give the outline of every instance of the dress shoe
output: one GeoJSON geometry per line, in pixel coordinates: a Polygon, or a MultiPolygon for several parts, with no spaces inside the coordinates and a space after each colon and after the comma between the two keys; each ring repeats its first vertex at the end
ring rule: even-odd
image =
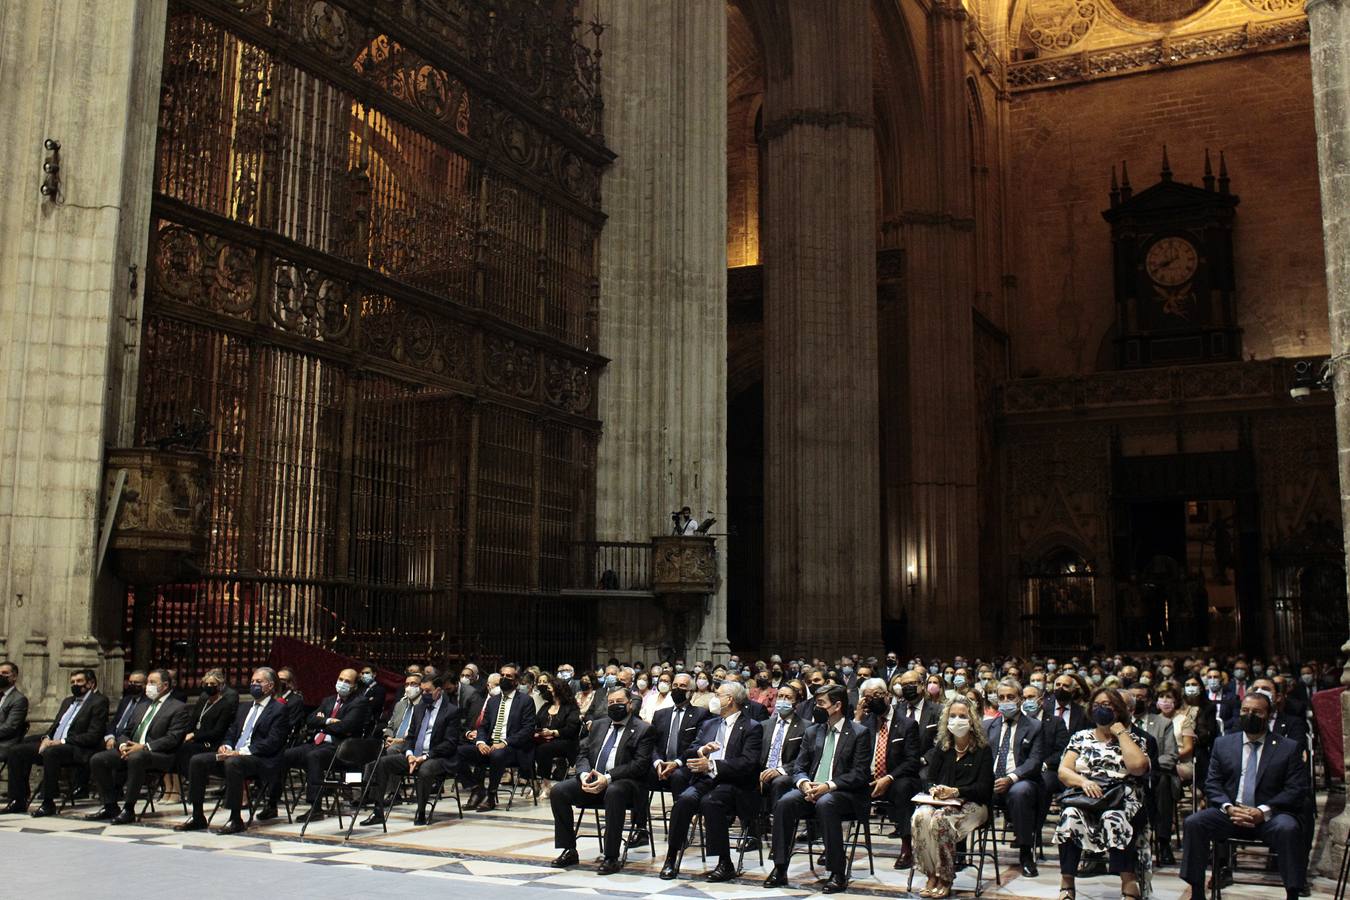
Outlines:
{"type": "Polygon", "coordinates": [[[414,827],[423,827],[429,824],[429,818],[425,811],[419,808],[414,817],[414,827]]]}
{"type": "Polygon", "coordinates": [[[1163,846],[1159,851],[1156,864],[1164,866],[1176,866],[1176,859],[1170,846],[1163,846]]]}
{"type": "Polygon", "coordinates": [[[475,808],[483,802],[485,798],[485,792],[480,788],[475,788],[470,791],[466,806],[472,809],[475,808]]]}
{"type": "Polygon", "coordinates": [[[619,858],[604,858],[597,868],[597,874],[601,876],[606,876],[618,873],[622,870],[622,865],[619,858]]]}
{"type": "Polygon", "coordinates": [[[1033,878],[1038,876],[1038,869],[1032,848],[1023,847],[1019,852],[1021,873],[1027,877],[1033,878]]]}
{"type": "Polygon", "coordinates": [[[208,827],[208,821],[203,817],[199,816],[195,816],[174,827],[174,831],[179,832],[188,832],[204,830],[208,827]]]}
{"type": "Polygon", "coordinates": [[[894,870],[905,870],[913,867],[913,854],[912,850],[906,850],[902,849],[894,865],[894,870]]]}
{"type": "Polygon", "coordinates": [[[113,825],[129,825],[136,823],[136,817],[133,811],[129,809],[123,809],[113,820],[113,825]]]}
{"type": "Polygon", "coordinates": [[[110,821],[115,819],[119,816],[119,811],[117,807],[103,807],[94,813],[88,814],[82,818],[86,821],[110,821]]]}
{"type": "Polygon", "coordinates": [[[775,866],[762,884],[763,888],[776,888],[785,886],[787,884],[786,867],[775,866]]]}
{"type": "Polygon", "coordinates": [[[816,863],[818,867],[823,868],[827,868],[828,865],[826,856],[822,852],[817,858],[816,863]]]}
{"type": "Polygon", "coordinates": [[[649,831],[645,828],[635,828],[631,834],[627,842],[630,847],[636,847],[648,844],[650,839],[649,831]]]}
{"type": "Polygon", "coordinates": [[[72,799],[77,801],[89,798],[89,791],[87,787],[77,787],[72,792],[72,799]]]}
{"type": "Polygon", "coordinates": [[[493,811],[497,808],[497,804],[495,798],[489,797],[475,807],[476,812],[489,812],[493,811]]]}
{"type": "Polygon", "coordinates": [[[241,818],[232,818],[223,826],[213,832],[218,835],[229,835],[241,833],[245,831],[247,827],[241,818]]]}
{"type": "Polygon", "coordinates": [[[579,860],[579,855],[575,849],[564,849],[549,865],[554,868],[566,868],[578,864],[579,860]]]}
{"type": "Polygon", "coordinates": [[[707,874],[706,881],[711,882],[725,882],[733,880],[738,875],[735,866],[727,860],[720,860],[713,870],[707,874]]]}
{"type": "Polygon", "coordinates": [[[327,814],[317,803],[306,812],[303,821],[312,823],[326,818],[327,814]]]}
{"type": "Polygon", "coordinates": [[[275,805],[271,805],[269,804],[262,809],[257,818],[261,820],[269,820],[278,818],[278,811],[275,805]]]}
{"type": "Polygon", "coordinates": [[[757,836],[751,835],[746,835],[740,839],[738,846],[739,851],[745,853],[755,852],[760,848],[761,844],[760,840],[757,836]]]}
{"type": "Polygon", "coordinates": [[[54,804],[45,802],[30,814],[34,818],[38,818],[52,816],[57,813],[57,809],[54,804]]]}
{"type": "Polygon", "coordinates": [[[385,821],[385,815],[377,808],[371,815],[359,822],[360,827],[368,827],[376,825],[382,825],[385,821]]]}
{"type": "Polygon", "coordinates": [[[898,839],[903,837],[898,827],[887,834],[886,836],[893,839],[898,839]]]}
{"type": "Polygon", "coordinates": [[[841,873],[832,873],[823,887],[822,892],[828,894],[839,893],[845,891],[848,883],[846,877],[841,873]]]}
{"type": "Polygon", "coordinates": [[[678,877],[679,873],[679,869],[674,859],[667,859],[659,873],[659,878],[663,880],[672,880],[678,877]]]}
{"type": "Polygon", "coordinates": [[[0,812],[7,815],[22,814],[27,813],[28,801],[26,800],[20,801],[16,800],[12,800],[6,804],[0,812]]]}

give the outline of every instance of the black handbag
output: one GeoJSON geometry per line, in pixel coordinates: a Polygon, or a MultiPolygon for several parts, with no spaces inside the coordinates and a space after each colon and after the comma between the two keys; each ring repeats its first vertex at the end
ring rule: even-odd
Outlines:
{"type": "Polygon", "coordinates": [[[1080,788],[1068,788],[1059,795],[1060,806],[1064,808],[1075,808],[1087,813],[1098,816],[1110,810],[1123,809],[1126,795],[1126,785],[1124,781],[1103,779],[1091,779],[1102,787],[1104,794],[1100,797],[1090,797],[1080,788]]]}

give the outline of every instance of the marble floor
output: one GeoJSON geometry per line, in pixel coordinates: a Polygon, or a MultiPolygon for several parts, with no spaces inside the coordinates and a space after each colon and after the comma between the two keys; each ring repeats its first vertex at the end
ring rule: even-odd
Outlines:
{"type": "MultiPolygon", "coordinates": [[[[160,804],[159,812],[130,827],[83,821],[96,806],[87,801],[55,817],[0,816],[0,869],[10,869],[17,859],[63,858],[65,844],[74,841],[98,858],[114,853],[118,843],[160,846],[156,866],[172,862],[208,877],[202,852],[212,855],[209,878],[222,897],[239,897],[237,877],[258,878],[260,858],[327,869],[322,878],[327,885],[334,870],[366,878],[368,873],[399,873],[493,887],[505,897],[527,900],[545,890],[630,897],[688,897],[718,900],[807,896],[821,889],[804,853],[794,856],[787,889],[765,890],[760,885],[767,871],[753,852],[746,856],[744,876],[730,883],[710,884],[700,876],[709,866],[691,849],[679,879],[665,882],[656,877],[665,850],[658,803],[653,804],[658,859],[645,848],[633,850],[622,873],[601,879],[593,872],[599,849],[592,820],[588,818],[579,848],[582,864],[566,871],[547,866],[557,853],[552,840],[552,820],[546,796],[536,805],[528,796],[517,796],[510,810],[455,815],[453,800],[442,801],[432,825],[414,828],[408,807],[396,808],[387,829],[356,827],[349,840],[333,816],[313,824],[301,841],[299,824],[287,824],[285,817],[232,837],[204,833],[178,834],[169,829],[183,818],[179,806],[160,804]],[[242,865],[247,875],[229,874],[242,865]]],[[[1021,876],[1012,848],[1000,848],[1000,885],[986,866],[983,897],[1053,900],[1058,896],[1057,865],[1052,846],[1037,878],[1021,876]]],[[[874,840],[875,874],[868,872],[865,853],[860,850],[848,896],[907,896],[907,873],[892,869],[899,842],[879,835],[874,840]]],[[[265,867],[267,883],[281,896],[309,896],[317,871],[278,865],[265,867]]],[[[1285,896],[1276,874],[1243,872],[1239,884],[1225,890],[1225,897],[1247,900],[1276,900],[1285,896]]],[[[1155,872],[1152,895],[1161,900],[1188,900],[1191,891],[1176,877],[1175,867],[1155,872]]],[[[65,884],[74,890],[88,874],[84,866],[42,866],[42,885],[65,884]]],[[[1086,900],[1120,896],[1116,878],[1079,879],[1078,896],[1086,900]]],[[[970,896],[975,888],[973,868],[959,873],[957,895],[970,896]]],[[[1334,882],[1318,877],[1313,885],[1313,896],[1332,897],[1334,882]]],[[[7,880],[6,889],[24,886],[22,877],[7,880]]],[[[143,888],[125,895],[144,898],[143,888]]],[[[119,852],[117,860],[134,858],[119,852]]],[[[354,881],[343,888],[358,889],[354,881]]]]}

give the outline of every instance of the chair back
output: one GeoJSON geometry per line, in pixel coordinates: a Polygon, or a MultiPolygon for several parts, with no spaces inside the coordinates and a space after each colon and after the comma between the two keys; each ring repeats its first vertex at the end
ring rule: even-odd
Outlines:
{"type": "Polygon", "coordinates": [[[362,768],[380,758],[383,747],[383,741],[379,738],[362,738],[352,737],[343,741],[338,745],[333,764],[349,769],[357,769],[362,768]]]}

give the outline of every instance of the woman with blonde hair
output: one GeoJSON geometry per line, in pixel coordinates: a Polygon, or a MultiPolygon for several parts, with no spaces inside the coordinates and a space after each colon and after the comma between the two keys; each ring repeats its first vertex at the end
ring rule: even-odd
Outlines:
{"type": "Polygon", "coordinates": [[[946,705],[940,716],[936,743],[927,756],[928,794],[940,804],[918,803],[911,821],[915,865],[929,880],[919,896],[933,898],[950,897],[955,875],[956,845],[988,820],[993,791],[993,760],[978,708],[959,696],[946,705]]]}

